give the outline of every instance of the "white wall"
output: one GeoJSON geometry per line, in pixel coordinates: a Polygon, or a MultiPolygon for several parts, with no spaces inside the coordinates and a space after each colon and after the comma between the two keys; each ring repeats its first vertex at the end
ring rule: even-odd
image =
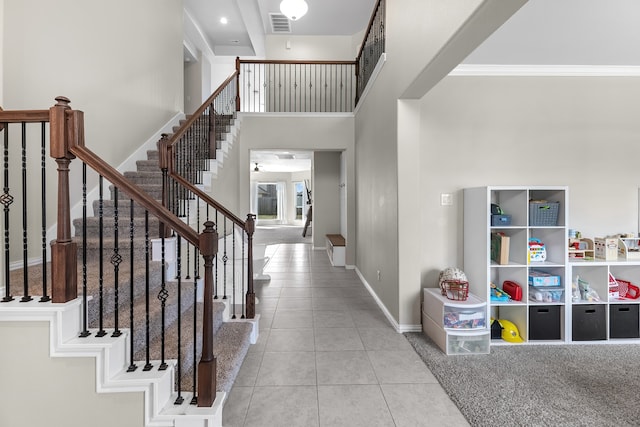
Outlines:
{"type": "MultiPolygon", "coordinates": [[[[183,108],[182,2],[169,0],[113,1],[105,3],[64,0],[49,2],[38,0],[10,0],[4,2],[3,38],[12,42],[4,44],[2,85],[3,109],[47,109],[55,103],[54,98],[62,94],[71,99],[73,108],[84,111],[86,145],[113,166],[117,166],[179,111],[183,108]]],[[[51,159],[48,180],[50,197],[48,201],[47,217],[51,224],[55,221],[55,164],[51,159]]],[[[80,200],[80,162],[72,162],[71,206],[80,200]]],[[[29,201],[29,206],[38,207],[41,203],[39,199],[29,201]]],[[[89,189],[98,180],[90,178],[89,189]]]]}
{"type": "Polygon", "coordinates": [[[423,249],[421,263],[422,286],[431,287],[436,284],[438,271],[448,265],[463,266],[463,217],[462,190],[466,187],[490,185],[569,185],[569,226],[582,232],[585,237],[603,236],[617,233],[638,232],[638,173],[633,170],[634,161],[640,156],[640,125],[636,114],[640,107],[640,77],[613,78],[601,77],[448,77],[421,100],[420,159],[421,216],[423,249]],[[453,193],[454,206],[439,206],[440,193],[453,193]]]}
{"type": "Polygon", "coordinates": [[[213,179],[210,194],[213,198],[241,219],[245,220],[249,210],[242,211],[239,197],[240,191],[240,147],[237,137],[224,157],[222,164],[218,166],[216,178],[213,179]]]}
{"type": "Polygon", "coordinates": [[[204,100],[201,100],[203,89],[204,91],[203,79],[202,60],[205,59],[201,57],[196,61],[184,62],[184,110],[185,114],[192,114],[201,106],[204,100]]]}
{"type": "Polygon", "coordinates": [[[267,35],[266,40],[266,55],[267,59],[276,60],[336,60],[353,61],[357,53],[353,47],[353,36],[302,36],[280,35],[267,35]],[[290,49],[286,48],[289,41],[290,49]]]}
{"type": "MultiPolygon", "coordinates": [[[[343,151],[346,157],[347,171],[347,182],[355,182],[354,133],[354,118],[347,114],[321,114],[317,115],[307,114],[292,115],[242,114],[242,128],[240,136],[240,188],[240,212],[249,212],[250,150],[268,150],[272,149],[291,150],[314,150],[343,151]]],[[[347,186],[347,235],[343,236],[347,239],[346,257],[348,265],[355,265],[355,245],[348,242],[356,240],[355,209],[355,186],[347,186]]],[[[317,219],[314,205],[313,220],[317,219]]]]}
{"type": "Polygon", "coordinates": [[[235,57],[221,56],[216,56],[212,62],[212,66],[211,70],[212,74],[211,79],[211,93],[217,89],[224,81],[234,73],[235,69],[235,57]]]}
{"type": "Polygon", "coordinates": [[[142,392],[130,393],[96,393],[96,363],[94,358],[83,357],[77,358],[50,358],[49,353],[49,322],[0,322],[0,340],[3,344],[0,353],[0,374],[2,378],[2,385],[0,389],[0,426],[50,426],[83,427],[89,425],[99,427],[138,427],[143,425],[143,396],[142,392]]]}

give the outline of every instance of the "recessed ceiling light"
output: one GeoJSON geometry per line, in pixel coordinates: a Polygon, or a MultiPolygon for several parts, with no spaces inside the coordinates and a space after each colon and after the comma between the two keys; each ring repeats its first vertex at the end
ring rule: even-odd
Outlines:
{"type": "Polygon", "coordinates": [[[220,23],[225,24],[229,23],[228,22],[228,19],[225,17],[221,17],[220,19],[220,23]]]}

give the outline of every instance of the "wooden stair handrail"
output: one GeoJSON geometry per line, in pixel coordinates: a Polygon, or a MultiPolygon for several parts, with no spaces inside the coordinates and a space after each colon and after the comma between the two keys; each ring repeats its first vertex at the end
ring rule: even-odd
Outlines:
{"type": "Polygon", "coordinates": [[[18,123],[23,122],[30,123],[49,122],[49,110],[2,110],[0,107],[0,124],[11,123],[18,123]]]}
{"type": "MultiPolygon", "coordinates": [[[[67,129],[69,140],[68,147],[54,147],[52,151],[60,151],[59,156],[68,148],[69,153],[86,163],[90,167],[147,209],[152,214],[180,234],[192,244],[198,247],[199,237],[197,233],[183,222],[175,218],[173,214],[160,203],[141,190],[137,186],[126,179],[123,175],[85,146],[83,111],[71,110],[69,106],[69,100],[63,97],[57,97],[58,105],[50,110],[1,110],[0,115],[0,124],[25,122],[30,123],[50,122],[53,115],[55,123],[55,107],[63,108],[67,116],[72,116],[72,119],[67,121],[67,129]]],[[[57,132],[52,129],[52,133],[57,132]]]]}
{"type": "Polygon", "coordinates": [[[363,41],[361,45],[358,53],[355,60],[356,63],[359,63],[362,54],[365,47],[365,43],[370,33],[382,1],[383,0],[377,0],[376,4],[374,8],[367,27],[366,32],[365,30],[363,41]]]}
{"type": "Polygon", "coordinates": [[[218,202],[206,193],[197,187],[192,185],[192,184],[180,175],[170,170],[169,175],[178,183],[203,200],[210,206],[221,212],[225,216],[229,218],[234,223],[244,229],[246,225],[245,221],[241,219],[218,202]]]}
{"type": "Polygon", "coordinates": [[[175,145],[186,132],[195,122],[206,109],[224,89],[232,80],[236,78],[237,71],[233,71],[235,72],[225,80],[218,88],[191,116],[186,122],[182,124],[176,132],[169,138],[168,145],[171,146],[175,145]]]}

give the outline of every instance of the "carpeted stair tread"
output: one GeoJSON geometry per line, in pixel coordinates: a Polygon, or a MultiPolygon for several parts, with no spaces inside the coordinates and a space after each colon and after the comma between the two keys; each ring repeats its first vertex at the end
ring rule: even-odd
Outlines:
{"type": "Polygon", "coordinates": [[[151,159],[149,160],[140,160],[136,161],[136,166],[138,171],[161,171],[160,167],[159,166],[159,159],[151,159]]]}
{"type": "Polygon", "coordinates": [[[252,329],[252,325],[248,322],[226,322],[218,331],[215,336],[214,343],[214,354],[217,360],[217,390],[229,392],[247,353],[250,345],[250,337],[252,329]]]}
{"type": "Polygon", "coordinates": [[[125,172],[124,174],[127,179],[137,185],[150,184],[162,184],[162,179],[163,177],[162,172],[159,168],[157,171],[147,171],[125,172]]]}
{"type": "MultiPolygon", "coordinates": [[[[87,296],[97,298],[99,293],[100,277],[98,262],[87,263],[86,272],[80,262],[77,263],[77,275],[78,295],[81,296],[83,292],[84,276],[86,273],[87,287],[87,296]]],[[[32,290],[31,294],[41,295],[42,285],[42,277],[43,265],[36,265],[28,267],[28,279],[29,285],[32,290]]],[[[110,263],[105,263],[102,271],[103,296],[112,291],[113,285],[115,281],[115,273],[113,267],[110,263]]],[[[154,289],[159,286],[161,279],[161,267],[159,262],[150,262],[150,289],[154,289]]],[[[139,283],[143,285],[134,287],[134,297],[142,293],[144,290],[146,272],[144,266],[134,269],[134,283],[139,283]]],[[[127,264],[123,263],[120,268],[119,273],[119,286],[120,290],[124,289],[125,283],[128,294],[128,286],[130,275],[130,270],[127,264]]],[[[10,281],[13,287],[23,283],[23,269],[18,269],[10,271],[10,281]]],[[[51,285],[51,274],[52,270],[50,261],[45,265],[47,278],[47,288],[50,293],[51,285]]],[[[128,297],[123,297],[120,299],[128,301],[128,297]]]]}
{"type": "MultiPolygon", "coordinates": [[[[201,340],[202,334],[203,303],[197,303],[196,306],[192,305],[183,313],[181,323],[181,364],[182,390],[191,390],[193,384],[192,379],[192,371],[195,360],[196,362],[201,358],[202,344],[201,340]],[[193,340],[194,328],[193,322],[194,314],[197,316],[196,342],[193,340]],[[195,345],[195,359],[194,358],[194,343],[195,345]]],[[[178,325],[176,320],[166,330],[165,336],[171,338],[166,340],[165,345],[165,359],[178,359],[178,343],[177,339],[178,325]]],[[[223,325],[222,318],[225,307],[223,303],[213,302],[214,332],[214,344],[216,339],[216,335],[220,327],[216,328],[216,324],[223,325]]],[[[156,337],[150,344],[150,351],[152,358],[159,357],[161,349],[161,337],[156,337]]],[[[143,348],[135,354],[135,360],[143,360],[145,355],[143,348]]]]}
{"type": "MultiPolygon", "coordinates": [[[[130,235],[130,224],[131,222],[130,211],[126,210],[122,211],[118,206],[118,232],[119,240],[125,239],[128,240],[130,235]]],[[[104,217],[102,222],[103,236],[113,239],[115,232],[115,218],[111,216],[109,217],[104,217]]],[[[97,217],[87,217],[85,224],[87,231],[87,236],[91,235],[98,236],[100,228],[100,219],[97,217]]],[[[144,237],[144,229],[146,221],[144,217],[137,217],[134,212],[133,224],[134,226],[134,236],[144,237]]],[[[158,235],[159,221],[156,217],[150,216],[148,221],[150,238],[152,238],[158,235]]],[[[72,220],[76,236],[82,236],[83,222],[82,218],[72,220]]]]}
{"type": "MultiPolygon", "coordinates": [[[[160,183],[158,184],[137,184],[137,187],[143,192],[144,192],[156,200],[161,200],[162,194],[162,184],[160,183]]],[[[120,189],[118,189],[118,200],[129,200],[132,198],[120,189]]],[[[114,186],[109,186],[112,201],[114,199],[115,191],[114,186]]]]}
{"type": "MultiPolygon", "coordinates": [[[[115,200],[105,199],[102,202],[103,219],[108,222],[110,217],[112,222],[115,211],[115,200]]],[[[123,200],[118,200],[118,213],[121,218],[129,218],[130,214],[130,209],[131,199],[125,199],[123,200]]],[[[144,218],[144,214],[147,209],[139,203],[134,202],[134,217],[144,218]]],[[[93,208],[94,216],[99,216],[100,201],[96,199],[93,203],[93,208]]],[[[154,216],[150,212],[149,219],[151,220],[154,216]]],[[[161,202],[158,198],[157,202],[161,202]]]]}
{"type": "MultiPolygon", "coordinates": [[[[101,255],[105,268],[113,268],[111,261],[115,252],[114,247],[115,247],[113,239],[104,239],[103,243],[102,254],[100,254],[100,245],[98,237],[87,238],[86,245],[87,245],[86,252],[87,259],[89,264],[93,263],[97,266],[101,255]]],[[[143,236],[134,238],[133,256],[133,260],[135,268],[143,268],[146,262],[146,250],[143,236]]],[[[118,253],[121,258],[120,268],[130,265],[131,255],[130,241],[127,238],[126,242],[121,240],[119,242],[119,246],[118,253]]],[[[81,263],[83,255],[83,241],[74,239],[78,245],[78,262],[81,263]]],[[[150,259],[150,265],[157,262],[158,264],[161,262],[150,259]]],[[[153,253],[151,243],[149,249],[149,254],[153,253]]]]}
{"type": "MultiPolygon", "coordinates": [[[[250,346],[250,337],[252,329],[251,323],[247,322],[224,322],[214,335],[214,342],[213,353],[216,358],[217,364],[217,378],[216,391],[230,391],[233,384],[250,346]]],[[[191,390],[193,387],[193,365],[192,361],[193,357],[189,356],[190,365],[183,360],[182,369],[182,390],[191,390]]],[[[201,356],[201,343],[198,341],[196,349],[196,364],[201,356]]],[[[189,351],[193,352],[193,347],[189,347],[189,351]]],[[[198,334],[201,326],[198,325],[198,334]]]]}
{"type": "MultiPolygon", "coordinates": [[[[143,292],[134,298],[134,327],[133,331],[134,341],[134,353],[138,356],[134,359],[144,360],[146,353],[146,321],[146,296],[143,292]]],[[[162,322],[162,305],[158,298],[160,287],[149,291],[149,342],[157,341],[161,342],[162,322]]],[[[174,339],[175,335],[170,335],[169,328],[175,323],[178,316],[178,297],[175,282],[166,286],[168,293],[165,303],[164,317],[165,321],[165,340],[174,339]]],[[[182,316],[194,305],[193,288],[193,283],[182,283],[182,292],[180,304],[180,312],[182,316]]],[[[119,309],[119,328],[125,328],[130,329],[130,308],[127,297],[127,303],[121,302],[119,309]]],[[[108,303],[111,307],[109,315],[104,317],[103,327],[110,331],[114,328],[113,300],[108,303]]],[[[89,318],[89,328],[95,328],[99,327],[97,314],[89,318]]],[[[91,309],[88,313],[97,312],[99,301],[95,299],[89,302],[91,309]]],[[[151,359],[160,357],[160,351],[156,353],[150,352],[151,359]]],[[[129,294],[128,286],[120,291],[129,294]]]]}

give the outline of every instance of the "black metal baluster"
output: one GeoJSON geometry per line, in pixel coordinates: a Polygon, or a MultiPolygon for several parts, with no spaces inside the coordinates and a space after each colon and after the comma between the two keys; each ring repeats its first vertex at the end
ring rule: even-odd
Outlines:
{"type": "MultiPolygon", "coordinates": [[[[199,252],[198,247],[194,245],[194,283],[200,278],[199,273],[199,268],[200,264],[199,259],[199,252]]],[[[196,227],[198,235],[200,234],[200,199],[198,196],[197,200],[197,204],[198,208],[196,214],[196,227]]],[[[207,208],[208,211],[208,205],[207,208]]]]}
{"type": "Polygon", "coordinates": [[[149,301],[150,293],[150,266],[149,262],[150,258],[149,243],[150,245],[149,228],[149,212],[145,209],[145,310],[146,346],[145,350],[146,354],[146,363],[142,371],[149,371],[154,367],[150,362],[150,299],[149,301]]]}
{"type": "MultiPolygon", "coordinates": [[[[233,308],[232,313],[232,319],[236,319],[236,308],[237,304],[236,297],[236,284],[235,280],[236,276],[236,266],[237,262],[235,244],[236,246],[235,231],[235,224],[232,224],[231,236],[232,240],[232,304],[233,308]]],[[[225,220],[225,227],[226,225],[226,218],[225,220]]]]}
{"type": "Polygon", "coordinates": [[[8,143],[9,137],[9,133],[8,124],[4,124],[4,160],[3,193],[1,197],[1,201],[4,207],[4,256],[5,294],[1,302],[9,302],[14,300],[14,299],[10,291],[10,236],[10,210],[9,206],[13,203],[14,198],[9,194],[9,147],[8,143]]]}
{"type": "Polygon", "coordinates": [[[158,298],[161,303],[161,363],[158,370],[166,370],[168,366],[165,361],[165,333],[166,301],[168,297],[168,292],[166,288],[166,269],[165,246],[165,226],[163,223],[160,228],[161,236],[161,263],[162,267],[161,284],[161,290],[159,291],[158,298]]]}
{"type": "MultiPolygon", "coordinates": [[[[197,306],[198,284],[198,280],[200,279],[199,272],[199,252],[198,247],[194,245],[194,264],[193,297],[193,328],[192,326],[193,334],[192,339],[194,343],[197,343],[197,323],[198,313],[197,306]]],[[[192,356],[194,361],[193,374],[193,383],[192,387],[193,397],[189,404],[196,404],[197,402],[196,396],[197,374],[197,363],[194,362],[197,360],[197,347],[195,344],[192,349],[193,353],[192,356]]],[[[198,208],[197,213],[197,232],[200,236],[200,212],[198,208]]],[[[198,200],[198,207],[199,205],[199,197],[198,200]]],[[[208,204],[207,206],[207,213],[208,211],[208,204]]]]}
{"type": "Polygon", "coordinates": [[[193,316],[193,328],[192,326],[193,334],[192,339],[194,343],[192,356],[194,362],[193,369],[192,390],[193,396],[190,404],[194,405],[197,404],[197,367],[198,363],[196,363],[197,359],[197,345],[194,344],[197,343],[197,324],[198,314],[197,305],[198,283],[196,279],[194,279],[193,298],[194,305],[193,316]]]}
{"type": "Polygon", "coordinates": [[[87,323],[88,319],[87,280],[87,229],[86,225],[87,221],[87,194],[86,190],[87,170],[86,163],[82,162],[82,167],[82,246],[82,306],[83,312],[82,321],[83,329],[79,336],[82,337],[88,337],[90,334],[87,323]]]}
{"type": "MultiPolygon", "coordinates": [[[[187,211],[187,224],[190,224],[190,203],[193,196],[193,195],[190,190],[189,192],[188,190],[187,211]]],[[[186,266],[187,274],[185,278],[186,280],[190,279],[189,271],[190,263],[190,258],[189,256],[190,252],[188,250],[186,251],[187,255],[186,266]]]]}
{"type": "Polygon", "coordinates": [[[103,257],[104,247],[104,203],[103,192],[104,180],[102,175],[100,175],[98,187],[99,189],[99,206],[98,210],[99,224],[99,250],[98,248],[99,256],[99,275],[98,279],[99,283],[99,329],[95,336],[102,337],[107,334],[104,328],[104,261],[103,257]]]}
{"type": "MultiPolygon", "coordinates": [[[[22,200],[22,224],[23,228],[22,232],[23,238],[23,296],[20,301],[23,302],[27,302],[34,299],[29,294],[28,271],[28,235],[27,230],[28,226],[27,213],[27,171],[26,158],[27,154],[26,149],[26,123],[22,122],[22,127],[22,200]]],[[[47,260],[43,260],[44,263],[47,260]]]]}
{"type": "Polygon", "coordinates": [[[225,216],[223,224],[223,234],[224,232],[223,242],[224,248],[222,261],[223,259],[223,299],[227,299],[227,263],[228,259],[227,252],[227,239],[226,220],[225,216]]]}
{"type": "Polygon", "coordinates": [[[119,328],[119,266],[122,260],[122,258],[119,252],[119,237],[118,235],[119,231],[118,198],[118,188],[114,186],[114,250],[111,259],[111,263],[114,268],[114,332],[112,333],[112,337],[118,337],[122,334],[119,328]]]}
{"type": "Polygon", "coordinates": [[[177,234],[177,312],[178,310],[177,320],[177,373],[176,371],[178,387],[177,387],[178,395],[174,403],[177,405],[183,403],[184,399],[182,396],[182,352],[181,344],[182,336],[182,328],[181,323],[182,319],[181,308],[182,303],[181,300],[182,297],[181,292],[182,285],[181,276],[181,236],[177,234]]]}
{"type": "MultiPolygon", "coordinates": [[[[218,299],[219,297],[219,291],[218,272],[218,268],[219,250],[214,259],[215,264],[214,269],[215,274],[214,283],[214,299],[218,299]]],[[[216,208],[215,213],[215,224],[218,224],[218,211],[216,208]]],[[[207,221],[209,221],[209,206],[207,203],[207,221]]]]}
{"type": "Polygon", "coordinates": [[[43,293],[40,302],[47,302],[51,300],[47,290],[47,244],[46,229],[47,225],[46,218],[46,123],[42,121],[41,126],[41,199],[42,209],[41,213],[42,227],[42,260],[43,293]]]}
{"type": "Polygon", "coordinates": [[[130,199],[130,220],[129,225],[130,247],[130,319],[130,364],[126,372],[132,372],[136,370],[137,366],[134,362],[134,252],[134,209],[135,207],[133,199],[130,199]]]}

